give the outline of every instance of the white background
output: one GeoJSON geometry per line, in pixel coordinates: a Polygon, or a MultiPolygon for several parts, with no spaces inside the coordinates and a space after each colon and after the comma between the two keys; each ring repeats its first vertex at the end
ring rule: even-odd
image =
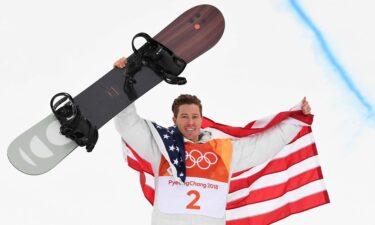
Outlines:
{"type": "MultiPolygon", "coordinates": [[[[276,224],[297,224],[301,225],[324,224],[373,224],[375,150],[372,144],[375,133],[375,120],[343,83],[337,71],[327,59],[314,34],[297,15],[287,0],[240,1],[172,1],[120,0],[93,1],[1,0],[0,5],[0,96],[1,107],[0,176],[0,224],[21,225],[80,224],[84,225],[109,224],[150,224],[151,206],[144,198],[139,185],[138,174],[126,166],[122,158],[120,139],[111,121],[100,130],[100,138],[94,151],[89,154],[82,148],[76,150],[52,171],[40,176],[25,175],[13,168],[6,158],[7,147],[16,136],[49,114],[49,100],[57,92],[65,91],[75,95],[107,72],[117,58],[131,54],[130,42],[134,34],[141,31],[154,35],[181,13],[194,5],[208,3],[215,5],[223,12],[226,20],[226,27],[223,37],[217,45],[187,67],[184,74],[188,79],[188,84],[182,87],[174,87],[164,84],[158,86],[137,101],[138,112],[143,116],[166,126],[171,124],[170,104],[178,94],[187,93],[199,95],[204,104],[204,115],[222,123],[241,126],[252,120],[290,108],[306,95],[316,116],[313,127],[327,186],[332,203],[285,219],[276,224]]],[[[375,105],[374,53],[375,49],[373,1],[369,0],[316,0],[298,2],[322,33],[336,58],[346,70],[369,103],[375,105]]]]}

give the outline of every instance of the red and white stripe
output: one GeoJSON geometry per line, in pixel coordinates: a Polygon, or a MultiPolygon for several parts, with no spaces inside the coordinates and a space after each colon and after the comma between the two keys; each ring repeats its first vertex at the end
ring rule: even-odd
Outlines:
{"type": "Polygon", "coordinates": [[[155,181],[154,174],[152,169],[152,165],[147,161],[142,158],[137,154],[135,150],[124,141],[123,142],[123,150],[125,154],[126,158],[125,159],[130,167],[136,170],[140,173],[140,182],[142,190],[147,200],[153,205],[154,201],[155,191],[155,181]]]}
{"type": "MultiPolygon", "coordinates": [[[[329,203],[329,197],[323,181],[323,177],[319,161],[314,138],[310,126],[314,117],[304,115],[299,111],[289,111],[280,113],[261,120],[254,121],[242,128],[236,127],[232,127],[214,122],[206,118],[203,119],[202,128],[209,130],[213,133],[215,137],[242,137],[261,132],[279,123],[289,123],[298,124],[303,127],[299,134],[273,158],[262,164],[252,168],[232,174],[229,193],[227,197],[227,209],[226,213],[227,225],[265,225],[273,223],[290,215],[304,211],[324,204],[329,203]]],[[[141,185],[146,197],[152,205],[154,198],[154,177],[150,163],[140,158],[130,146],[126,145],[128,153],[127,156],[128,165],[140,172],[141,181],[141,185]]]]}
{"type": "Polygon", "coordinates": [[[311,132],[304,134],[304,131],[301,136],[296,139],[280,151],[272,160],[250,169],[233,175],[231,181],[230,192],[228,196],[227,215],[227,224],[269,224],[288,216],[329,202],[328,195],[324,183],[315,143],[311,132]]]}
{"type": "Polygon", "coordinates": [[[299,111],[291,111],[277,114],[250,123],[243,128],[234,127],[230,127],[208,120],[203,123],[203,126],[213,130],[213,133],[219,133],[221,137],[228,135],[234,137],[241,137],[261,132],[279,123],[290,123],[299,125],[303,127],[297,136],[276,155],[268,161],[255,167],[242,171],[233,174],[231,178],[230,189],[227,199],[228,204],[226,214],[227,224],[234,225],[263,225],[270,224],[288,216],[303,211],[328,203],[329,199],[327,191],[324,183],[314,138],[310,126],[314,117],[304,115],[299,111]],[[215,131],[217,128],[220,132],[215,131]]]}

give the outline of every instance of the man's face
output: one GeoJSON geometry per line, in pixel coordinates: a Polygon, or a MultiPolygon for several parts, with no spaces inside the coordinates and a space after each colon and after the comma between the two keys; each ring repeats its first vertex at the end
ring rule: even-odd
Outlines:
{"type": "Polygon", "coordinates": [[[202,116],[200,113],[199,106],[195,104],[184,104],[179,106],[179,108],[177,118],[173,117],[174,124],[175,124],[184,137],[196,143],[199,139],[200,130],[202,122],[202,116]]]}

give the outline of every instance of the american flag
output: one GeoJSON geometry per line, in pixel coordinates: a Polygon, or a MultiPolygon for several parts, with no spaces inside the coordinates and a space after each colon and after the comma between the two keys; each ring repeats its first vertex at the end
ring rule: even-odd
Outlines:
{"type": "Polygon", "coordinates": [[[169,160],[172,164],[176,170],[176,175],[180,178],[182,182],[185,182],[186,176],[185,153],[184,142],[183,137],[180,131],[174,126],[167,128],[165,128],[155,123],[151,123],[156,130],[161,138],[166,151],[169,157],[169,160]]]}
{"type": "MultiPolygon", "coordinates": [[[[313,117],[312,115],[304,116],[300,110],[294,111],[281,112],[263,119],[254,121],[243,127],[235,127],[229,126],[215,122],[207,118],[203,118],[202,128],[211,132],[214,136],[238,138],[265,131],[271,127],[282,122],[296,123],[302,126],[301,130],[291,142],[283,148],[273,158],[262,164],[233,174],[230,180],[230,189],[227,198],[226,217],[227,225],[268,225],[291,215],[329,203],[329,198],[328,193],[324,184],[322,172],[318,158],[318,154],[311,128],[313,117]]],[[[123,141],[128,151],[126,158],[129,166],[140,172],[140,182],[145,196],[151,204],[153,204],[155,191],[153,170],[150,163],[143,159],[128,145],[123,141]]]]}

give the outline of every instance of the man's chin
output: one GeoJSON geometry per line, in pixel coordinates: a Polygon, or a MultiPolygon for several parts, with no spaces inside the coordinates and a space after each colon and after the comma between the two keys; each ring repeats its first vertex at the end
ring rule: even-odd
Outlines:
{"type": "Polygon", "coordinates": [[[190,136],[185,135],[184,137],[189,140],[193,142],[194,142],[198,139],[194,136],[188,135],[190,136]]]}

